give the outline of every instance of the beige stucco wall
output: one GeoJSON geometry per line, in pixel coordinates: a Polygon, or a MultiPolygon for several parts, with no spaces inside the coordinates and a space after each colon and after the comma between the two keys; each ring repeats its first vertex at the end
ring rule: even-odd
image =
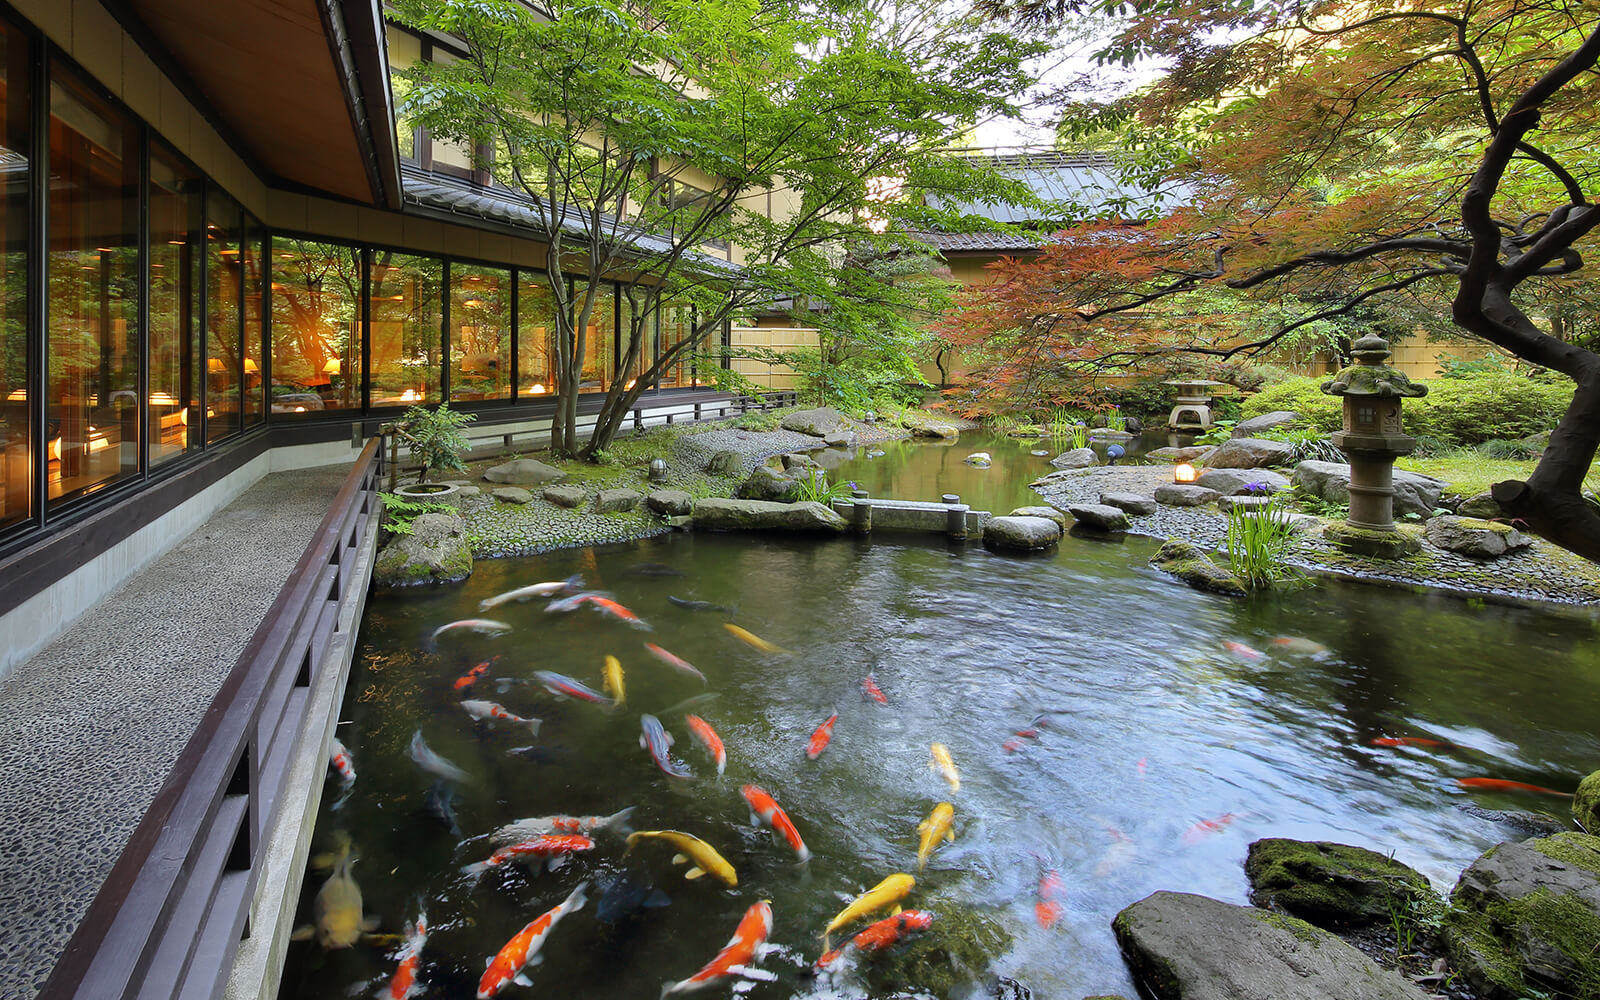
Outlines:
{"type": "MultiPolygon", "coordinates": [[[[734,326],[731,331],[731,346],[735,348],[748,347],[768,348],[776,350],[789,350],[797,348],[816,348],[818,344],[817,330],[813,328],[786,326],[774,327],[752,327],[734,326]]],[[[768,389],[777,390],[796,388],[797,379],[793,370],[785,366],[768,365],[752,359],[734,358],[731,363],[732,370],[742,374],[768,389]]]]}

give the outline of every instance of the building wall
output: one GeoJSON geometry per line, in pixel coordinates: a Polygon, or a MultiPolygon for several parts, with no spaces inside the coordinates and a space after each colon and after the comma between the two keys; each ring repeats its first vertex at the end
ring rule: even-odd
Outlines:
{"type": "MultiPolygon", "coordinates": [[[[818,337],[816,328],[788,326],[762,327],[734,326],[730,335],[730,346],[734,348],[764,348],[783,351],[818,347],[818,337]]],[[[752,359],[734,357],[730,365],[732,370],[771,390],[796,389],[798,380],[793,370],[787,366],[771,365],[752,359]]]]}

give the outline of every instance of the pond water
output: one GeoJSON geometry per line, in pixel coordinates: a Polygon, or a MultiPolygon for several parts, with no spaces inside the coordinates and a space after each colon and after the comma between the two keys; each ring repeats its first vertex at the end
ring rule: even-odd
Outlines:
{"type": "MultiPolygon", "coordinates": [[[[645,997],[694,973],[726,943],[749,904],[771,899],[777,952],[760,963],[779,979],[754,985],[749,996],[988,995],[995,974],[1013,977],[1044,998],[1134,992],[1108,925],[1119,909],[1160,888],[1246,901],[1242,863],[1249,841],[1268,836],[1338,840],[1392,853],[1446,889],[1480,851],[1517,833],[1456,806],[1567,812],[1566,798],[1465,790],[1455,779],[1493,776],[1568,791],[1600,761],[1600,657],[1592,615],[1531,612],[1335,582],[1239,602],[1196,592],[1148,568],[1152,539],[1068,540],[1047,556],[1015,558],[917,536],[820,540],[681,535],[635,544],[481,563],[466,586],[370,602],[340,731],[360,774],[346,796],[330,775],[316,851],[347,830],[361,860],[352,869],[383,932],[397,932],[425,905],[432,931],[421,964],[430,997],[473,997],[485,962],[521,928],[589,879],[590,904],[552,931],[530,989],[510,985],[502,995],[645,997]],[[612,834],[559,870],[511,866],[471,884],[458,869],[491,853],[486,833],[521,816],[609,814],[631,805],[636,829],[681,829],[714,845],[738,871],[739,887],[684,879],[667,844],[645,841],[628,854],[612,834]],[[899,870],[918,875],[907,903],[983,942],[987,954],[952,972],[927,950],[896,953],[846,976],[812,979],[800,973],[820,952],[819,932],[849,899],[899,870]],[[542,599],[488,611],[514,628],[505,637],[431,633],[492,594],[578,573],[654,626],[644,633],[586,607],[571,614],[546,614],[542,599]],[[599,689],[607,654],[623,664],[627,706],[611,715],[588,703],[556,700],[526,679],[536,670],[560,671],[599,689]],[[771,791],[815,854],[808,864],[749,821],[741,783],[771,791]],[[453,788],[455,833],[427,802],[437,783],[408,757],[415,731],[470,776],[453,788]],[[536,741],[519,726],[475,722],[460,707],[456,678],[497,656],[470,694],[545,721],[536,741]],[[672,902],[600,922],[597,901],[621,872],[652,881],[672,902]],[[727,771],[721,779],[672,704],[709,690],[721,696],[697,709],[727,743],[727,771]],[[659,715],[693,779],[668,778],[638,744],[641,712],[659,715]],[[918,824],[942,800],[954,804],[954,837],[917,873],[918,824]],[[707,687],[650,659],[642,643],[657,643],[701,668],[707,687]],[[929,767],[931,742],[945,743],[961,773],[958,793],[929,767]],[[1059,920],[1035,912],[1042,874],[1060,871],[1059,920]],[[804,754],[812,730],[837,711],[832,742],[815,762],[804,754]],[[721,627],[730,621],[793,652],[762,654],[721,627]],[[680,609],[667,596],[728,605],[732,614],[680,609]],[[1392,737],[1428,737],[1446,747],[1372,745],[1392,737]],[[862,699],[861,680],[871,672],[888,704],[862,699]],[[1037,736],[1004,745],[1043,714],[1037,736]]],[[[897,445],[838,470],[880,494],[922,499],[947,491],[1001,512],[1022,501],[1043,461],[985,436],[950,447],[897,445]],[[980,447],[995,455],[993,469],[973,471],[959,459],[980,447]]],[[[341,998],[376,988],[395,967],[382,945],[327,952],[310,942],[293,945],[283,998],[341,998]]],[[[307,877],[300,920],[325,875],[307,877]]]]}

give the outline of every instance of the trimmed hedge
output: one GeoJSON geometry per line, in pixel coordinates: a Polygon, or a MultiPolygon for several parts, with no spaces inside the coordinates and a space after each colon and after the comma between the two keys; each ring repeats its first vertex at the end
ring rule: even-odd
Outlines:
{"type": "MultiPolygon", "coordinates": [[[[1408,435],[1434,437],[1455,445],[1474,445],[1494,439],[1517,439],[1552,428],[1573,398],[1574,387],[1570,381],[1559,377],[1529,377],[1506,372],[1485,372],[1468,377],[1428,379],[1429,395],[1420,399],[1407,399],[1403,405],[1403,423],[1408,435]]],[[[1244,400],[1242,411],[1246,418],[1277,410],[1290,410],[1301,414],[1309,423],[1327,434],[1342,426],[1342,401],[1321,392],[1322,378],[1296,377],[1280,382],[1244,400]]]]}

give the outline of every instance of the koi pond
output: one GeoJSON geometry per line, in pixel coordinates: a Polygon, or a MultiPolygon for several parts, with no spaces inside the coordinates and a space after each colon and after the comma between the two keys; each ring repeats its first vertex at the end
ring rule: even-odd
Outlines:
{"type": "MultiPolygon", "coordinates": [[[[1108,925],[1119,909],[1161,888],[1245,902],[1245,847],[1265,836],[1336,840],[1392,853],[1446,888],[1482,850],[1519,832],[1457,807],[1566,813],[1568,800],[1532,793],[1467,790],[1456,779],[1491,776],[1569,792],[1600,758],[1600,648],[1591,611],[1534,612],[1378,587],[1329,582],[1243,601],[1201,594],[1147,567],[1156,539],[1065,540],[1052,554],[1021,559],[923,536],[811,539],[700,534],[479,564],[465,586],[371,601],[338,735],[354,756],[352,785],[330,770],[314,850],[330,850],[347,833],[359,862],[347,867],[382,938],[331,951],[310,940],[293,946],[281,996],[303,1000],[370,994],[391,982],[400,940],[423,908],[429,933],[416,970],[429,998],[475,997],[487,964],[521,929],[587,882],[587,904],[550,929],[529,987],[507,982],[499,996],[649,997],[698,973],[728,942],[752,903],[771,901],[771,951],[747,959],[759,973],[715,981],[707,993],[753,996],[990,996],[1002,975],[1053,999],[1135,992],[1108,925]],[[898,906],[932,913],[932,926],[883,952],[849,956],[813,977],[825,926],[856,897],[900,871],[916,878],[898,906]],[[592,848],[536,851],[466,874],[506,844],[490,834],[519,818],[609,816],[629,807],[620,827],[592,831],[592,848]],[[553,614],[545,597],[478,610],[491,595],[576,574],[651,626],[642,631],[594,600],[553,614]],[[736,871],[737,887],[672,861],[682,848],[657,836],[624,840],[627,830],[685,832],[707,843],[736,871]],[[555,695],[534,673],[548,670],[602,690],[608,655],[619,663],[626,701],[618,708],[555,695]],[[745,784],[775,797],[813,856],[805,862],[766,822],[752,826],[745,784]],[[919,826],[942,801],[953,805],[952,833],[918,869],[919,826]],[[675,739],[665,771],[641,741],[649,713],[675,739]],[[724,775],[684,719],[689,712],[708,722],[727,748],[724,775]],[[467,618],[500,619],[512,629],[499,637],[440,626],[467,618]],[[467,713],[463,699],[493,702],[541,727],[467,713]],[[648,642],[699,668],[706,682],[655,657],[648,642]],[[429,750],[466,773],[451,779],[442,765],[412,751],[417,732],[429,750]],[[809,760],[815,730],[837,712],[830,743],[809,760]],[[932,744],[942,744],[960,777],[934,766],[932,744]],[[725,623],[786,651],[764,652],[725,623]]],[[[1049,467],[1020,443],[971,433],[955,446],[891,444],[834,472],[880,494],[925,500],[950,491],[1002,513],[1033,498],[1024,485],[1049,467]],[[987,471],[960,462],[976,449],[995,457],[987,471]]],[[[309,924],[326,872],[307,874],[299,921],[309,924]]],[[[838,929],[834,947],[893,910],[889,907],[838,929]]]]}

